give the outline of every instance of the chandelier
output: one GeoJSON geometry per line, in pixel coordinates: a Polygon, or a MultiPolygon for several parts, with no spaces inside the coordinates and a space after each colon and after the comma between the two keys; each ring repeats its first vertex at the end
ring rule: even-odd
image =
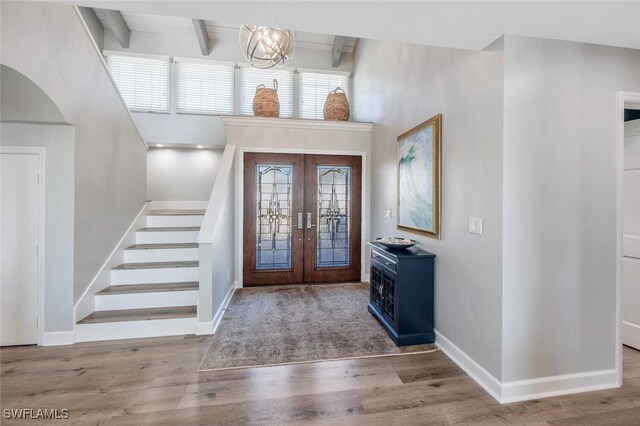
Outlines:
{"type": "Polygon", "coordinates": [[[285,61],[290,60],[293,55],[295,44],[294,33],[290,30],[253,25],[243,25],[240,29],[240,44],[246,59],[252,66],[263,69],[267,69],[279,65],[284,65],[285,61]]]}

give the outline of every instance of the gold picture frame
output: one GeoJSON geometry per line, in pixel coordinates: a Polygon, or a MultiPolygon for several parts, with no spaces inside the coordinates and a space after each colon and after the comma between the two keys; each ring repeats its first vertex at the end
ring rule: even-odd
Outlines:
{"type": "Polygon", "coordinates": [[[397,229],[420,234],[440,240],[441,216],[441,142],[442,115],[438,114],[397,137],[397,174],[398,181],[397,192],[397,229]]]}

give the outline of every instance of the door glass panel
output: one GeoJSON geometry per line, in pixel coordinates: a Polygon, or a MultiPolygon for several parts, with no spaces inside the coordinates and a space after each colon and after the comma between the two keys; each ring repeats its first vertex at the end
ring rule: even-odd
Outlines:
{"type": "Polygon", "coordinates": [[[257,192],[256,263],[256,270],[264,270],[291,269],[291,194],[293,165],[267,164],[257,164],[256,168],[257,178],[257,192]]]}
{"type": "Polygon", "coordinates": [[[317,167],[318,191],[317,216],[318,220],[317,233],[317,267],[321,268],[332,267],[342,267],[349,266],[349,259],[350,237],[349,233],[350,209],[350,180],[351,166],[329,166],[323,165],[317,167]]]}

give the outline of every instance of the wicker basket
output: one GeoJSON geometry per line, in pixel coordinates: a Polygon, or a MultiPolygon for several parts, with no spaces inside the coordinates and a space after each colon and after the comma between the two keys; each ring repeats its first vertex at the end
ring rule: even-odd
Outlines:
{"type": "Polygon", "coordinates": [[[325,120],[335,120],[348,121],[350,117],[350,109],[348,100],[345,91],[339,87],[328,93],[328,95],[324,107],[324,116],[325,120]]]}
{"type": "Polygon", "coordinates": [[[274,89],[266,88],[264,84],[257,86],[253,102],[253,111],[255,116],[268,117],[279,117],[280,106],[277,93],[278,83],[274,78],[273,83],[274,89]]]}

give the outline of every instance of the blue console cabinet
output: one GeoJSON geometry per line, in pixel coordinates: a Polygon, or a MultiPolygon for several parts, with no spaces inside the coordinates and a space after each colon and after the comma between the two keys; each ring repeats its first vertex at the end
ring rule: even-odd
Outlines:
{"type": "Polygon", "coordinates": [[[433,327],[434,319],[434,267],[435,255],[415,247],[398,250],[391,250],[376,242],[369,243],[371,251],[370,290],[370,301],[368,305],[369,312],[379,320],[397,346],[431,343],[435,341],[435,336],[433,327]]]}

